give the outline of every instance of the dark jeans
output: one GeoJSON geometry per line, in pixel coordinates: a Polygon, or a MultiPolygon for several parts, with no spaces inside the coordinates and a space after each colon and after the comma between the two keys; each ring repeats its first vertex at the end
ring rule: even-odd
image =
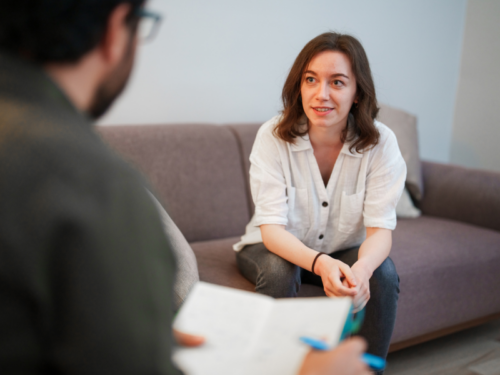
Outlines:
{"type": "MultiPolygon", "coordinates": [[[[256,292],[277,298],[288,297],[296,297],[302,282],[323,287],[320,277],[289,262],[266,249],[263,243],[247,246],[237,253],[237,263],[241,273],[250,281],[256,285],[256,292]]],[[[359,335],[364,337],[368,343],[368,352],[386,359],[395,321],[399,289],[399,280],[394,263],[388,257],[375,271],[370,281],[370,299],[366,306],[365,320],[359,335]]],[[[336,252],[330,256],[351,266],[357,261],[359,247],[336,252]]]]}

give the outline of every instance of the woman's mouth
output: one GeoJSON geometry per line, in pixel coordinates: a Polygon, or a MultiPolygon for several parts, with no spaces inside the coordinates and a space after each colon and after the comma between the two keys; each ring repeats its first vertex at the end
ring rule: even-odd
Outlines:
{"type": "Polygon", "coordinates": [[[326,107],[312,107],[313,111],[318,115],[320,116],[324,116],[328,114],[333,111],[334,108],[326,107]]]}

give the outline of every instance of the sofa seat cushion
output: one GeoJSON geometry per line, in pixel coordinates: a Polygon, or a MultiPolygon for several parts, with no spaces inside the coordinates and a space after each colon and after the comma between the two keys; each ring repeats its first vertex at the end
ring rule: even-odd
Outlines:
{"type": "Polygon", "coordinates": [[[232,249],[232,245],[239,241],[241,237],[232,237],[224,239],[196,242],[190,244],[196,256],[198,265],[200,280],[207,282],[229,287],[250,291],[254,291],[254,285],[244,278],[240,273],[237,267],[235,251],[232,249]]]}
{"type": "MultiPolygon", "coordinates": [[[[196,256],[199,270],[200,280],[207,282],[239,289],[253,292],[255,288],[253,284],[244,278],[239,271],[236,262],[236,254],[231,246],[239,241],[241,237],[234,237],[225,239],[199,242],[195,242],[190,244],[196,256]]],[[[299,293],[299,297],[323,296],[325,295],[322,289],[312,285],[303,285],[299,293]]]]}
{"type": "Polygon", "coordinates": [[[393,246],[391,255],[400,277],[400,294],[397,320],[392,342],[398,342],[500,312],[500,294],[497,289],[500,284],[500,232],[454,221],[427,216],[415,219],[400,219],[393,236],[393,246]]]}

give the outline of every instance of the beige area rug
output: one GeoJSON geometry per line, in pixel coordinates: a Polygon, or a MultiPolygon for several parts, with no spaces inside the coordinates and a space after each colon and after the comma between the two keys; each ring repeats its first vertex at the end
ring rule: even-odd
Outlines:
{"type": "Polygon", "coordinates": [[[500,319],[474,328],[389,354],[387,370],[384,375],[500,375],[500,319]]]}

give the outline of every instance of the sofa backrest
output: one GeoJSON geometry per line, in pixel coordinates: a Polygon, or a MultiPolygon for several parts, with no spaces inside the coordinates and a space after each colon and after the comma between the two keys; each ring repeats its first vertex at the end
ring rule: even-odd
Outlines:
{"type": "Polygon", "coordinates": [[[241,154],[242,159],[246,185],[248,201],[249,212],[253,215],[255,208],[251,194],[250,190],[249,173],[250,167],[250,163],[249,159],[256,136],[259,129],[262,124],[258,123],[253,124],[242,124],[226,125],[234,134],[238,142],[241,154]]]}
{"type": "Polygon", "coordinates": [[[108,144],[148,177],[156,193],[170,215],[189,242],[203,241],[242,235],[250,217],[247,193],[247,183],[237,139],[234,134],[228,127],[212,125],[182,125],[104,126],[97,128],[108,144]]]}

